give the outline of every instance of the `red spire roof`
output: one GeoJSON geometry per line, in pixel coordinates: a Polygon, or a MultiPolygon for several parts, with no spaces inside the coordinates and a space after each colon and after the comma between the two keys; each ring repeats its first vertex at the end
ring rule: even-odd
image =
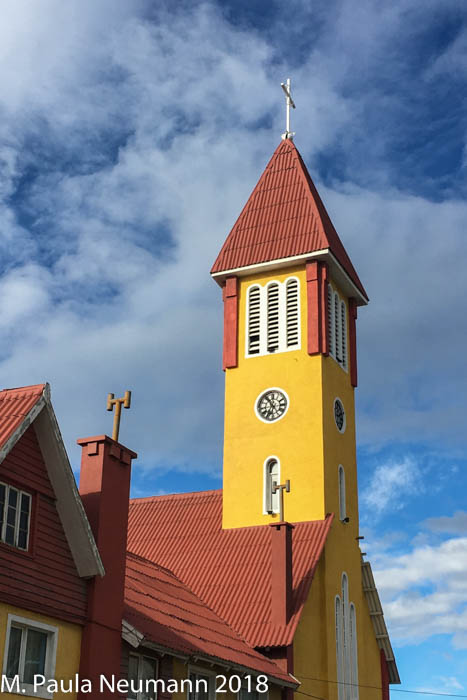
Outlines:
{"type": "Polygon", "coordinates": [[[219,273],[291,257],[302,256],[320,251],[330,251],[366,300],[368,297],[338,235],[301,157],[292,140],[286,139],[279,144],[224,244],[211,270],[211,274],[219,273]]]}

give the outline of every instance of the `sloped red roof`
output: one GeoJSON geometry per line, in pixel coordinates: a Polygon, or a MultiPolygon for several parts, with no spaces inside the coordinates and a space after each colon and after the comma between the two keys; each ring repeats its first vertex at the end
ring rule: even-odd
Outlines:
{"type": "Polygon", "coordinates": [[[222,530],[222,491],[200,492],[131,500],[130,505],[128,539],[128,549],[133,552],[169,569],[253,647],[281,646],[291,643],[318,562],[332,522],[332,515],[321,521],[297,523],[293,531],[293,601],[291,618],[286,627],[271,623],[271,529],[268,525],[222,530]]]}
{"type": "Polygon", "coordinates": [[[1,449],[20,426],[25,418],[41,397],[47,385],[43,384],[35,385],[12,389],[5,389],[0,391],[0,447],[1,449]]]}
{"type": "Polygon", "coordinates": [[[184,654],[219,660],[267,674],[290,684],[293,680],[272,661],[253,649],[172,573],[166,569],[128,552],[126,565],[124,618],[146,637],[145,639],[161,646],[184,654]]]}
{"type": "Polygon", "coordinates": [[[295,256],[304,255],[326,249],[330,250],[362,294],[368,298],[363,286],[337,233],[303,161],[292,140],[286,138],[278,146],[226,240],[211,270],[212,274],[295,256]]]}

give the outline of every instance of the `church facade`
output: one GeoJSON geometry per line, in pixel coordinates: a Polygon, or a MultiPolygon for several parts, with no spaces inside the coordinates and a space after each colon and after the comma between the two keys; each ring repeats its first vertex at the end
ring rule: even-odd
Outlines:
{"type": "Polygon", "coordinates": [[[210,274],[222,289],[224,312],[225,427],[222,490],[133,500],[130,505],[128,549],[169,568],[253,647],[276,662],[301,684],[296,693],[331,700],[389,697],[389,684],[400,682],[370,564],[364,560],[360,547],[355,428],[354,392],[357,385],[356,329],[357,308],[368,303],[368,296],[291,138],[285,138],[278,146],[217,257],[210,274]]]}

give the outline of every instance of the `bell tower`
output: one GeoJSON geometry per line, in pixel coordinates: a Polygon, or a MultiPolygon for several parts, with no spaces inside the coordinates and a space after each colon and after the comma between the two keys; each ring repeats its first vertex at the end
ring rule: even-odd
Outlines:
{"type": "Polygon", "coordinates": [[[225,425],[223,475],[223,528],[233,528],[279,522],[280,496],[284,499],[284,518],[291,522],[322,519],[332,511],[347,525],[349,534],[358,535],[358,516],[354,392],[357,383],[356,328],[357,307],[368,302],[366,293],[330,219],[297,149],[290,138],[285,138],[278,146],[223,246],[210,273],[223,290],[224,312],[225,425]],[[290,480],[290,492],[273,488],[290,480]]]}

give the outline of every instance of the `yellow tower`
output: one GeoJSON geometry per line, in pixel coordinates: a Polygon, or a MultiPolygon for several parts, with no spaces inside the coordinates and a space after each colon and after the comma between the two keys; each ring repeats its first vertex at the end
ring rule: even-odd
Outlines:
{"type": "Polygon", "coordinates": [[[333,512],[346,523],[349,536],[358,536],[358,511],[355,432],[354,389],[357,383],[355,323],[357,306],[368,303],[367,295],[330,219],[293,141],[287,137],[277,148],[220,252],[211,272],[223,289],[224,313],[225,422],[224,451],[223,528],[233,528],[279,521],[281,496],[284,500],[284,519],[293,522],[323,519],[327,513],[333,512]],[[275,485],[284,485],[290,480],[290,492],[282,493],[275,485]]]}

